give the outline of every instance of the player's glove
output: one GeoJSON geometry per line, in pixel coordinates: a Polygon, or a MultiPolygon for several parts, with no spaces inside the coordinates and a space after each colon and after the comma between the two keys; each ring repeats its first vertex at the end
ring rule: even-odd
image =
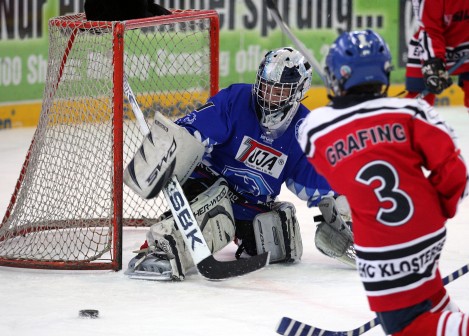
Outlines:
{"type": "Polygon", "coordinates": [[[351,229],[352,223],[344,221],[351,219],[350,208],[345,196],[340,196],[336,199],[330,198],[323,198],[318,205],[321,215],[313,217],[315,221],[319,221],[315,236],[315,244],[319,251],[327,256],[338,260],[350,266],[355,268],[356,260],[356,253],[354,248],[353,235],[351,229]]]}
{"type": "Polygon", "coordinates": [[[424,78],[425,85],[428,91],[435,94],[439,94],[453,83],[451,78],[446,70],[445,64],[442,59],[438,58],[433,58],[424,62],[422,69],[422,73],[424,78]]]}

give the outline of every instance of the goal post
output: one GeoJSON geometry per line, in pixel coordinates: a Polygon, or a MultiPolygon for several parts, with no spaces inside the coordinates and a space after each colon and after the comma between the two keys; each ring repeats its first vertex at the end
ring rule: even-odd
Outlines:
{"type": "Polygon", "coordinates": [[[148,200],[142,199],[123,184],[123,170],[138,149],[144,137],[123,90],[124,75],[131,87],[149,125],[155,113],[162,113],[174,120],[203,105],[207,99],[218,91],[219,20],[215,10],[174,10],[171,15],[123,21],[87,21],[83,13],[58,17],[49,20],[49,58],[40,119],[6,212],[0,225],[0,266],[52,269],[122,269],[122,248],[123,226],[147,226],[168,208],[163,196],[148,200]]]}

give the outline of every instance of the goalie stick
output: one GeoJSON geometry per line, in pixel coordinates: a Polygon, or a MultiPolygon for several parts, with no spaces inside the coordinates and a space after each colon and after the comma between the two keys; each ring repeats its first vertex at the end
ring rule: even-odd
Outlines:
{"type": "MultiPolygon", "coordinates": [[[[163,188],[163,192],[169,205],[177,226],[181,233],[184,241],[187,246],[196,267],[201,275],[208,280],[221,280],[246,274],[260,269],[268,265],[270,257],[270,252],[266,252],[249,258],[230,261],[219,261],[214,258],[204,238],[201,230],[190,207],[190,205],[176,177],[172,176],[168,182],[163,188]]],[[[124,76],[123,84],[124,86],[124,92],[130,103],[133,111],[138,121],[143,134],[147,135],[150,131],[139,105],[125,75],[124,76]]],[[[144,277],[142,273],[142,279],[151,279],[148,277],[144,277]]]]}
{"type": "MultiPolygon", "coordinates": [[[[378,317],[354,329],[346,331],[333,331],[312,326],[284,316],[279,323],[276,332],[281,335],[288,336],[355,336],[360,335],[370,330],[380,324],[378,317]]],[[[445,286],[449,283],[457,279],[463,275],[469,272],[469,264],[467,264],[444,278],[442,279],[445,286]]]]}
{"type": "Polygon", "coordinates": [[[274,0],[266,0],[267,7],[274,19],[281,29],[290,39],[299,51],[304,55],[307,60],[312,66],[317,73],[321,80],[323,82],[327,89],[329,88],[327,79],[322,70],[322,67],[302,42],[296,37],[282,18],[274,0]]]}

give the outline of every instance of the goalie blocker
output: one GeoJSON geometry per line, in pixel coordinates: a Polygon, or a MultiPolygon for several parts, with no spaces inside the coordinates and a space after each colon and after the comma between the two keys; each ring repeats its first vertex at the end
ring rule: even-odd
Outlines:
{"type": "Polygon", "coordinates": [[[202,157],[206,148],[185,129],[177,125],[165,117],[160,113],[155,113],[154,120],[150,133],[146,136],[140,148],[124,171],[124,183],[140,196],[146,199],[156,197],[172,176],[175,175],[178,181],[183,184],[194,170],[198,163],[202,161],[202,157]]]}

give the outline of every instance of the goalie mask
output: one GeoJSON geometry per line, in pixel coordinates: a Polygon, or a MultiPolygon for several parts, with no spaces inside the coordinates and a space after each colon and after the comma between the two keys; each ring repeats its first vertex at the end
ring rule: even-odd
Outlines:
{"type": "Polygon", "coordinates": [[[306,92],[310,87],[311,82],[312,70],[310,65],[301,53],[291,48],[282,48],[268,52],[265,56],[260,65],[257,73],[256,82],[253,88],[253,95],[257,105],[258,115],[261,127],[264,133],[275,139],[281,136],[288,127],[297,111],[300,103],[306,92]]]}

